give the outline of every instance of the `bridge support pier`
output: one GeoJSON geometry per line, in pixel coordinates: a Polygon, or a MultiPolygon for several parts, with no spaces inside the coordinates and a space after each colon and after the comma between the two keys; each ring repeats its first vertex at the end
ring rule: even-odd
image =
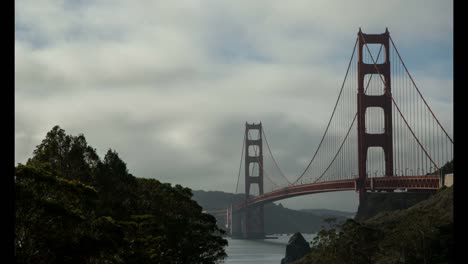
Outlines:
{"type": "Polygon", "coordinates": [[[244,234],[244,238],[249,239],[262,239],[265,237],[264,228],[264,211],[263,204],[262,206],[258,206],[253,208],[247,208],[244,215],[245,230],[244,234]]]}
{"type": "Polygon", "coordinates": [[[229,230],[230,228],[230,233],[231,237],[236,238],[241,238],[243,237],[242,226],[242,217],[241,212],[232,212],[231,210],[230,216],[231,220],[229,221],[230,225],[229,230]]]}
{"type": "Polygon", "coordinates": [[[241,211],[235,212],[232,213],[229,228],[231,237],[235,238],[248,239],[263,239],[265,236],[264,229],[263,206],[258,206],[251,208],[247,208],[241,211]]]}

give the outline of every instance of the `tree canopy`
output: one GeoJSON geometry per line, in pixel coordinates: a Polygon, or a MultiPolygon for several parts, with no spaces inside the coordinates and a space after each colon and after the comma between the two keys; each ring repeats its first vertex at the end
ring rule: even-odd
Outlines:
{"type": "Polygon", "coordinates": [[[95,149],[88,145],[83,134],[76,136],[68,135],[59,126],[55,126],[35,149],[32,156],[25,165],[19,163],[15,171],[15,253],[17,263],[216,263],[222,260],[226,255],[224,248],[228,243],[222,236],[225,232],[216,226],[216,221],[213,216],[203,213],[201,208],[192,198],[191,189],[180,186],[162,183],[155,179],[138,178],[129,173],[125,162],[121,159],[116,151],[109,149],[102,161],[98,156],[95,149]]]}

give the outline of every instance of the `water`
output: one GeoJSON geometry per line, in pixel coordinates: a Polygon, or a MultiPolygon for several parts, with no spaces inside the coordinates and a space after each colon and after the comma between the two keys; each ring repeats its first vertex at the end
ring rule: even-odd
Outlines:
{"type": "MultiPolygon", "coordinates": [[[[250,240],[246,240],[227,238],[229,244],[226,248],[227,257],[224,263],[229,264],[239,263],[252,264],[280,264],[283,257],[285,256],[286,246],[290,238],[294,234],[279,234],[277,235],[271,235],[279,239],[250,240]]],[[[302,234],[308,243],[314,238],[315,234],[302,234]]]]}

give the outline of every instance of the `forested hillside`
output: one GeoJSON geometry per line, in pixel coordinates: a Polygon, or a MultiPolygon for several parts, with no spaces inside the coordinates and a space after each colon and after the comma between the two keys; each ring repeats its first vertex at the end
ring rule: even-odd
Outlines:
{"type": "Polygon", "coordinates": [[[453,187],[443,188],[436,194],[428,199],[418,203],[408,209],[389,212],[383,212],[371,218],[361,222],[350,219],[342,225],[331,225],[329,229],[323,229],[313,241],[310,253],[297,263],[303,264],[352,263],[360,264],[365,263],[373,264],[386,263],[454,263],[453,254],[454,239],[453,208],[453,187]]]}
{"type": "MultiPolygon", "coordinates": [[[[179,185],[172,186],[168,183],[162,183],[155,179],[138,178],[129,173],[125,163],[114,150],[109,150],[103,159],[96,154],[96,150],[87,144],[84,135],[73,136],[67,134],[59,126],[55,126],[35,149],[31,158],[24,164],[19,164],[15,168],[15,254],[17,263],[215,263],[225,256],[224,246],[228,243],[222,237],[223,231],[217,227],[215,217],[202,213],[202,208],[192,198],[192,191],[179,185]]],[[[157,178],[157,168],[153,169],[157,178]]]]}

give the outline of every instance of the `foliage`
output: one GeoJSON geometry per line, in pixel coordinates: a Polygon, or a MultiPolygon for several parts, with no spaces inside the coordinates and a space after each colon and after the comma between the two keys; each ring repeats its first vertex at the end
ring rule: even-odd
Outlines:
{"type": "Polygon", "coordinates": [[[55,126],[33,153],[33,157],[24,165],[20,164],[16,167],[15,180],[16,199],[15,204],[15,241],[16,259],[18,263],[210,263],[216,263],[226,256],[224,249],[228,242],[221,236],[225,233],[217,227],[214,217],[203,213],[201,208],[192,198],[192,191],[179,185],[174,186],[151,179],[136,178],[129,173],[125,163],[121,160],[116,151],[108,150],[102,162],[92,147],[88,145],[83,135],[75,136],[67,135],[62,128],[55,126]]]}
{"type": "Polygon", "coordinates": [[[421,202],[406,210],[384,213],[362,222],[349,219],[343,225],[334,225],[330,228],[321,230],[311,243],[311,252],[298,263],[420,263],[453,263],[453,202],[452,198],[453,188],[449,187],[425,201],[421,202]]]}
{"type": "Polygon", "coordinates": [[[16,169],[15,193],[16,197],[15,209],[15,248],[18,263],[84,263],[89,260],[98,259],[106,255],[112,256],[117,248],[116,243],[123,242],[123,237],[119,235],[118,230],[101,234],[103,229],[109,228],[113,223],[94,216],[96,205],[97,193],[93,188],[82,183],[61,178],[43,169],[27,165],[19,165],[16,169]],[[108,245],[103,248],[97,245],[108,245]]]}
{"type": "Polygon", "coordinates": [[[454,160],[452,160],[448,162],[441,167],[440,168],[439,170],[434,170],[436,171],[426,174],[429,175],[437,175],[441,174],[439,173],[446,174],[454,173],[454,160]]]}
{"type": "Polygon", "coordinates": [[[127,232],[128,240],[140,245],[144,245],[143,248],[152,248],[146,252],[139,251],[128,254],[127,263],[141,263],[140,259],[135,260],[134,256],[140,255],[144,260],[156,263],[212,263],[226,256],[223,247],[227,245],[227,241],[221,237],[224,232],[217,227],[213,216],[202,213],[202,209],[196,202],[191,199],[192,195],[191,190],[178,185],[173,187],[169,184],[152,179],[137,178],[137,192],[138,196],[136,204],[131,211],[132,215],[130,221],[126,223],[128,227],[127,232]]]}
{"type": "Polygon", "coordinates": [[[454,167],[454,162],[453,160],[449,162],[448,162],[443,166],[439,169],[441,170],[443,174],[448,174],[453,173],[454,167]]]}
{"type": "Polygon", "coordinates": [[[34,156],[26,162],[29,165],[34,165],[38,163],[46,163],[53,172],[64,177],[64,178],[78,180],[83,183],[91,185],[94,183],[93,174],[94,170],[99,162],[99,158],[94,149],[90,146],[88,146],[84,135],[73,136],[65,134],[65,131],[58,126],[54,126],[51,131],[48,132],[45,139],[36,148],[33,152],[34,156]]]}
{"type": "Polygon", "coordinates": [[[96,167],[95,179],[96,183],[95,185],[99,194],[99,211],[100,215],[110,215],[119,219],[129,217],[129,213],[135,205],[137,199],[135,194],[137,179],[129,173],[125,163],[120,159],[117,152],[110,150],[109,149],[104,158],[103,162],[99,161],[96,167]]]}
{"type": "Polygon", "coordinates": [[[376,244],[372,243],[382,234],[377,229],[361,224],[351,219],[340,225],[334,223],[333,219],[329,219],[329,227],[321,230],[313,240],[311,243],[311,251],[304,259],[305,263],[374,263],[371,256],[366,253],[376,250],[376,244]]]}

